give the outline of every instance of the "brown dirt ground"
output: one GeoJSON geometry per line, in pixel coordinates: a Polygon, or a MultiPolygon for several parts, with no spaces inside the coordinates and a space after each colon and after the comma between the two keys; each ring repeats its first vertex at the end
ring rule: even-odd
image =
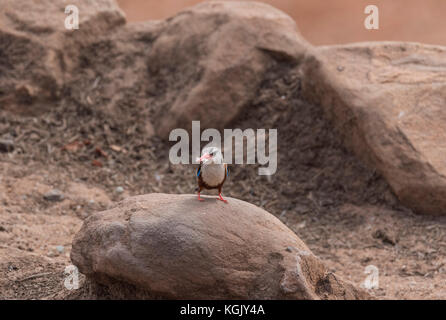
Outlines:
{"type": "MultiPolygon", "coordinates": [[[[435,217],[418,216],[400,205],[384,180],[376,172],[365,167],[343,147],[330,124],[325,121],[320,107],[303,102],[300,98],[300,80],[296,71],[276,66],[257,94],[257,98],[229,128],[278,128],[278,171],[270,179],[257,175],[257,165],[232,165],[230,178],[224,188],[224,194],[245,200],[264,208],[276,216],[297,233],[302,240],[337,273],[359,286],[366,279],[365,268],[368,264],[378,266],[380,274],[380,287],[370,291],[374,296],[384,299],[446,299],[446,217],[435,217]]],[[[12,137],[15,142],[14,152],[0,154],[0,299],[53,299],[76,298],[76,294],[65,289],[63,285],[65,267],[70,264],[69,256],[72,238],[81,225],[83,218],[96,211],[104,209],[126,196],[155,192],[178,193],[193,193],[195,186],[195,165],[171,165],[168,160],[169,145],[154,137],[148,138],[143,135],[145,120],[129,109],[115,118],[107,117],[98,109],[76,103],[68,96],[60,105],[54,106],[51,112],[38,117],[23,117],[0,111],[0,137],[12,137]],[[61,190],[66,197],[60,203],[43,200],[43,195],[54,187],[61,190]],[[122,186],[125,191],[120,194],[116,192],[116,186],[122,186]]]]}

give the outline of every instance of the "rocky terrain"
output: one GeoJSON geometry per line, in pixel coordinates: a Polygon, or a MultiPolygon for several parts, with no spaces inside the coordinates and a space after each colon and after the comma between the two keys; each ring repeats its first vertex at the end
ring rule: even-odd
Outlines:
{"type": "Polygon", "coordinates": [[[167,20],[129,23],[114,1],[69,1],[79,6],[81,29],[72,31],[64,29],[64,3],[7,0],[0,3],[0,236],[0,299],[43,299],[128,298],[131,291],[143,298],[180,298],[186,291],[193,297],[325,298],[434,299],[446,299],[446,166],[442,156],[446,150],[445,113],[446,58],[444,47],[410,43],[365,43],[340,46],[312,47],[298,32],[295,22],[281,11],[264,4],[215,1],[192,7],[167,20]],[[229,207],[209,201],[205,205],[211,211],[200,215],[200,203],[189,203],[195,187],[195,165],[173,165],[168,161],[170,129],[180,127],[188,129],[192,120],[200,120],[202,128],[278,128],[278,171],[271,177],[257,175],[257,165],[231,165],[231,177],[224,187],[224,194],[231,197],[229,207]],[[78,290],[67,290],[65,268],[73,263],[79,267],[81,284],[78,290]],[[367,277],[366,267],[372,265],[379,269],[379,288],[360,289],[367,277]],[[306,265],[298,282],[294,277],[295,249],[307,252],[299,265],[306,265]],[[152,254],[125,249],[129,244],[127,237],[134,239],[137,246],[152,248],[152,254]],[[197,276],[189,274],[182,263],[202,270],[197,276]],[[138,273],[123,267],[130,260],[138,273]],[[94,254],[110,247],[110,256],[94,254]],[[209,247],[203,247],[202,238],[207,236],[209,247]],[[217,281],[221,290],[210,290],[217,281]],[[215,250],[226,244],[228,251],[215,250]],[[152,193],[183,194],[167,196],[152,193]],[[141,199],[143,207],[133,204],[141,199]],[[261,245],[261,251],[250,250],[261,245]]]}

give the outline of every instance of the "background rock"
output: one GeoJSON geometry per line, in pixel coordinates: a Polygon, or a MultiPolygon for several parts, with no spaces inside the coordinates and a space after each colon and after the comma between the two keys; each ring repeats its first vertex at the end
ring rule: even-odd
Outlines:
{"type": "Polygon", "coordinates": [[[151,194],[126,199],[113,209],[95,214],[85,220],[83,227],[74,239],[71,257],[74,264],[92,281],[112,288],[113,292],[121,294],[120,298],[155,297],[190,299],[346,299],[366,298],[367,294],[346,283],[329,271],[298,237],[275,217],[262,209],[240,200],[229,198],[229,204],[220,203],[216,198],[207,197],[204,203],[198,202],[193,195],[151,194]],[[134,286],[134,291],[116,289],[121,282],[126,286],[134,286]],[[125,292],[129,292],[127,297],[121,296],[125,292]]]}
{"type": "Polygon", "coordinates": [[[151,80],[147,91],[153,102],[156,133],[165,140],[173,128],[190,128],[192,120],[200,120],[202,129],[208,127],[221,129],[227,123],[235,118],[243,107],[251,101],[266,72],[278,61],[290,64],[297,64],[306,52],[306,42],[300,36],[293,20],[282,12],[266,4],[258,3],[214,1],[199,4],[183,11],[166,21],[166,25],[154,42],[148,57],[149,76],[151,80]]]}
{"type": "Polygon", "coordinates": [[[114,27],[126,23],[122,12],[113,0],[101,0],[97,1],[89,0],[57,1],[45,0],[41,1],[11,0],[5,0],[0,3],[0,64],[0,103],[8,110],[23,114],[38,114],[49,109],[49,105],[60,99],[64,88],[65,78],[69,72],[73,72],[72,67],[74,62],[77,58],[79,49],[94,38],[113,29],[114,27]],[[65,8],[68,4],[75,5],[79,8],[79,30],[72,31],[65,28],[65,8]]]}
{"type": "Polygon", "coordinates": [[[366,163],[375,168],[384,176],[402,203],[420,213],[439,215],[446,215],[446,163],[444,157],[446,150],[446,47],[410,43],[391,43],[379,42],[315,48],[313,57],[308,59],[305,73],[304,94],[308,100],[322,104],[344,142],[366,163]]]}

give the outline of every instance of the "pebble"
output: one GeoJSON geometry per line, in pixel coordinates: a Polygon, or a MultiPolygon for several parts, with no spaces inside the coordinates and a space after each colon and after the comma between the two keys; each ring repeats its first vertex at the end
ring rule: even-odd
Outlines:
{"type": "Polygon", "coordinates": [[[320,201],[320,205],[323,207],[325,207],[332,206],[334,203],[334,201],[330,199],[323,199],[320,201]]]}
{"type": "Polygon", "coordinates": [[[124,192],[124,188],[120,186],[118,186],[118,188],[117,186],[115,190],[116,192],[117,193],[123,193],[124,192]]]}
{"type": "MultiPolygon", "coordinates": [[[[384,243],[389,244],[395,246],[398,241],[397,237],[393,234],[385,230],[381,229],[377,229],[372,235],[374,239],[379,239],[384,243]]],[[[424,259],[424,255],[421,255],[420,258],[424,259]]]]}
{"type": "Polygon", "coordinates": [[[56,245],[56,249],[59,253],[63,253],[64,251],[64,246],[60,245],[58,245],[57,247],[56,245]]]}
{"type": "Polygon", "coordinates": [[[54,189],[48,192],[43,196],[45,200],[50,201],[58,202],[63,200],[64,198],[64,196],[61,191],[57,189],[54,189]]]}
{"type": "Polygon", "coordinates": [[[0,152],[4,152],[5,153],[10,152],[14,150],[14,144],[13,140],[9,139],[0,139],[0,152]]]}
{"type": "Polygon", "coordinates": [[[8,271],[14,271],[18,270],[18,267],[14,266],[16,265],[9,264],[8,267],[8,271]]]}

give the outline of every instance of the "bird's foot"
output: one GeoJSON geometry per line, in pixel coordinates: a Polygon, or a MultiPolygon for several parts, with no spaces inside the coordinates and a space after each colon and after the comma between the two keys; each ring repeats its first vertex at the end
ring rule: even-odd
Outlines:
{"type": "Polygon", "coordinates": [[[228,201],[222,198],[221,194],[219,194],[219,199],[217,200],[224,201],[222,202],[228,203],[228,201]]]}
{"type": "Polygon", "coordinates": [[[205,201],[205,200],[201,198],[199,192],[198,195],[198,201],[202,202],[205,201]]]}

